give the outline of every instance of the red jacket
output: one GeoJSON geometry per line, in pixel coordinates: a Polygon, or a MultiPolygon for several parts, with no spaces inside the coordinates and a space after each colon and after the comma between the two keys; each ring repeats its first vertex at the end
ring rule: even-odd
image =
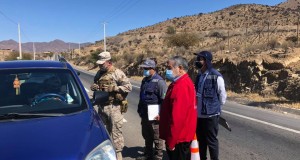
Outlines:
{"type": "Polygon", "coordinates": [[[184,75],[174,82],[169,85],[166,95],[161,108],[160,115],[159,128],[160,138],[165,140],[168,147],[173,149],[177,143],[184,142],[190,142],[192,141],[196,131],[197,116],[196,99],[195,90],[194,85],[188,74],[184,74],[184,75]]]}

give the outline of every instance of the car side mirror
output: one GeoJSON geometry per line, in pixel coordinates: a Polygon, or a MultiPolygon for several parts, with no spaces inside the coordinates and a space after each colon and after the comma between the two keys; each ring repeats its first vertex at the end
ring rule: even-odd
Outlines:
{"type": "Polygon", "coordinates": [[[92,100],[93,105],[100,105],[104,104],[109,101],[109,94],[108,92],[100,91],[94,91],[93,98],[93,102],[92,100]]]}

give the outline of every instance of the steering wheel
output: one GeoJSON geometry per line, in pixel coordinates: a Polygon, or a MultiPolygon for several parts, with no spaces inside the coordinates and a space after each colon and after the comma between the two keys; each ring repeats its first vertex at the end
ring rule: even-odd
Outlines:
{"type": "Polygon", "coordinates": [[[32,106],[34,106],[42,102],[50,100],[55,100],[67,103],[67,102],[66,98],[61,95],[54,93],[45,93],[47,94],[42,94],[35,97],[34,98],[32,101],[31,107],[32,106]]]}

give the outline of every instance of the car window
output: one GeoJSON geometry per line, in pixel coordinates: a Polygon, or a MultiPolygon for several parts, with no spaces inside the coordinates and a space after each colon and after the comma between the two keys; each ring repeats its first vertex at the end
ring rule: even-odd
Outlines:
{"type": "Polygon", "coordinates": [[[86,102],[80,89],[71,71],[66,69],[10,69],[6,70],[0,70],[0,114],[15,113],[62,113],[64,114],[76,112],[87,108],[86,102]]]}

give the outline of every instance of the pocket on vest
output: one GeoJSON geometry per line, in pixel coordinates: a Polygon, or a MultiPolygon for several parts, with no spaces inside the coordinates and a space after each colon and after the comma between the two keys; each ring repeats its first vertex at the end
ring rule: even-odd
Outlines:
{"type": "Polygon", "coordinates": [[[209,101],[205,103],[204,103],[202,107],[203,107],[202,112],[201,114],[206,115],[210,115],[217,114],[219,111],[219,103],[214,101],[209,101]]]}

